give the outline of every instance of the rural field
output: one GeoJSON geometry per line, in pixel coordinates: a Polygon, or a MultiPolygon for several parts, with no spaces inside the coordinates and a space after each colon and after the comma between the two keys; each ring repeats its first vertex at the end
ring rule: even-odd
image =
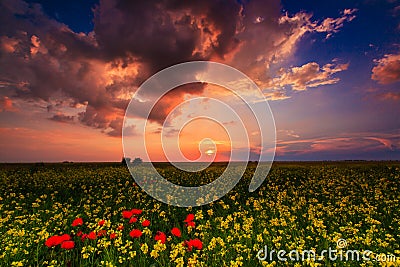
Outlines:
{"type": "MultiPolygon", "coordinates": [[[[250,165],[238,185],[223,198],[209,205],[191,208],[182,208],[166,205],[150,197],[135,183],[126,166],[114,163],[14,164],[1,164],[0,183],[0,266],[400,266],[400,162],[349,162],[279,163],[274,164],[264,184],[255,192],[249,193],[247,189],[254,166],[250,165]],[[285,255],[287,261],[279,260],[276,253],[269,257],[271,250],[298,251],[298,254],[285,255]],[[358,261],[353,254],[347,254],[346,250],[368,251],[368,260],[361,257],[358,261]],[[319,253],[330,248],[334,251],[335,260],[319,253]],[[317,258],[301,258],[308,249],[316,252],[317,258]],[[264,254],[266,246],[269,253],[265,260],[259,260],[264,254]]],[[[206,184],[217,178],[224,170],[223,164],[216,164],[197,174],[185,173],[165,164],[158,164],[157,169],[173,183],[185,185],[206,184]]]]}

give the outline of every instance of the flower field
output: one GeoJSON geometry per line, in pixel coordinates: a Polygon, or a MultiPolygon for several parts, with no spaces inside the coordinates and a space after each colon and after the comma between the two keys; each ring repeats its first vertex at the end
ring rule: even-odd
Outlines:
{"type": "MultiPolygon", "coordinates": [[[[256,191],[250,194],[247,190],[254,166],[250,166],[239,183],[229,194],[213,203],[201,207],[183,208],[166,205],[150,197],[135,183],[126,166],[118,164],[57,164],[31,165],[27,164],[1,165],[0,183],[0,266],[400,266],[400,163],[346,162],[342,163],[275,163],[263,185],[256,191]],[[330,247],[337,250],[335,255],[342,255],[347,250],[371,251],[369,260],[342,259],[333,261],[324,255],[316,259],[280,260],[275,256],[273,260],[258,260],[257,253],[266,246],[270,249],[301,252],[305,250],[321,251],[330,247]],[[346,240],[346,247],[338,247],[338,240],[346,240]],[[392,255],[384,260],[378,255],[392,255]]],[[[203,184],[213,181],[224,170],[224,166],[216,165],[196,174],[185,173],[165,165],[159,165],[159,172],[176,184],[188,185],[203,184]]]]}

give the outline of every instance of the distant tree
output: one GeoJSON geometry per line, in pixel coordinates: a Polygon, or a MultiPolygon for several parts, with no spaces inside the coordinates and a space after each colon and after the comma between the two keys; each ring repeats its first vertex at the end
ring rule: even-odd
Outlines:
{"type": "Polygon", "coordinates": [[[137,165],[142,163],[144,161],[140,158],[138,157],[134,159],[132,163],[134,164],[132,165],[137,165]]]}
{"type": "Polygon", "coordinates": [[[127,157],[123,157],[121,161],[122,164],[127,164],[128,166],[131,162],[131,158],[127,157]]]}

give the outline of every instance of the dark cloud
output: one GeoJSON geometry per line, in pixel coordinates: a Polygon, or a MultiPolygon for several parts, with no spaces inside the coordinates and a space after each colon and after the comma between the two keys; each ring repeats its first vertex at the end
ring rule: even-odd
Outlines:
{"type": "Polygon", "coordinates": [[[222,57],[235,47],[236,41],[235,37],[237,20],[241,7],[236,1],[143,1],[139,2],[126,0],[116,1],[103,0],[95,10],[94,29],[99,46],[109,58],[122,57],[132,57],[139,62],[145,64],[143,70],[153,73],[174,64],[191,60],[209,59],[215,53],[222,57]]]}
{"type": "Polygon", "coordinates": [[[58,122],[66,123],[73,122],[74,118],[74,116],[69,116],[64,114],[58,113],[60,114],[56,114],[51,117],[50,120],[58,122]]]}
{"type": "Polygon", "coordinates": [[[12,100],[8,97],[6,96],[2,96],[4,97],[0,98],[0,112],[11,111],[15,111],[16,109],[13,104],[12,100]]]}
{"type": "MultiPolygon", "coordinates": [[[[311,16],[305,13],[299,13],[292,16],[282,14],[279,0],[260,1],[254,0],[243,5],[236,1],[209,0],[205,1],[152,0],[146,1],[114,0],[102,0],[94,9],[94,30],[87,34],[74,32],[66,25],[48,17],[39,4],[28,4],[21,0],[2,0],[0,5],[0,84],[14,91],[12,97],[33,100],[48,101],[57,92],[62,92],[62,96],[70,100],[70,107],[85,106],[86,110],[76,115],[81,123],[104,131],[110,135],[116,136],[120,134],[121,122],[130,99],[140,84],[157,71],[177,63],[195,60],[211,60],[227,63],[241,70],[262,86],[270,84],[270,79],[267,74],[270,64],[284,59],[293,52],[298,41],[306,32],[317,31],[333,31],[328,27],[323,29],[310,20],[311,16]]],[[[197,94],[203,91],[204,85],[186,87],[169,94],[159,102],[151,114],[150,119],[161,123],[172,108],[187,94],[197,94]]],[[[279,99],[285,99],[285,94],[279,91],[279,99]]],[[[140,103],[136,115],[140,117],[140,103]]],[[[56,112],[49,104],[49,112],[56,112]]],[[[153,90],[150,94],[157,95],[157,90],[153,90]]],[[[342,21],[335,27],[340,29],[342,21]]]]}

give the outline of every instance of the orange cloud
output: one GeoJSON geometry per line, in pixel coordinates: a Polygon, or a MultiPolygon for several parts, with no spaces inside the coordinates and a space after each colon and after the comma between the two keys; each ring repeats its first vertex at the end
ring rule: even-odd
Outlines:
{"type": "Polygon", "coordinates": [[[390,92],[384,92],[386,93],[377,94],[378,99],[383,100],[388,100],[399,101],[400,99],[400,93],[390,92]]]}
{"type": "Polygon", "coordinates": [[[374,61],[377,65],[372,69],[372,73],[371,78],[381,84],[388,84],[400,81],[400,54],[388,54],[383,57],[384,58],[374,60],[374,61]]]}
{"type": "Polygon", "coordinates": [[[316,27],[315,26],[315,31],[320,32],[326,32],[327,34],[326,38],[328,39],[330,37],[335,33],[339,31],[339,29],[343,27],[345,21],[349,22],[356,18],[357,17],[353,14],[358,10],[354,8],[355,9],[346,9],[342,12],[342,16],[338,18],[327,18],[323,20],[321,24],[316,27]]]}
{"type": "Polygon", "coordinates": [[[19,43],[19,40],[16,38],[10,38],[7,36],[0,36],[0,45],[1,51],[3,51],[7,53],[11,53],[15,52],[16,48],[19,43]]]}
{"type": "Polygon", "coordinates": [[[281,70],[282,74],[278,77],[273,79],[272,82],[273,86],[280,88],[290,85],[293,90],[302,91],[308,88],[316,87],[324,85],[335,84],[341,79],[332,77],[332,75],[336,73],[347,69],[349,64],[342,64],[330,63],[320,67],[318,63],[315,62],[311,62],[299,67],[294,67],[286,71],[281,70]]]}
{"type": "Polygon", "coordinates": [[[17,108],[15,108],[12,101],[9,97],[5,96],[3,96],[0,100],[0,110],[1,112],[10,111],[17,111],[17,108]]]}

